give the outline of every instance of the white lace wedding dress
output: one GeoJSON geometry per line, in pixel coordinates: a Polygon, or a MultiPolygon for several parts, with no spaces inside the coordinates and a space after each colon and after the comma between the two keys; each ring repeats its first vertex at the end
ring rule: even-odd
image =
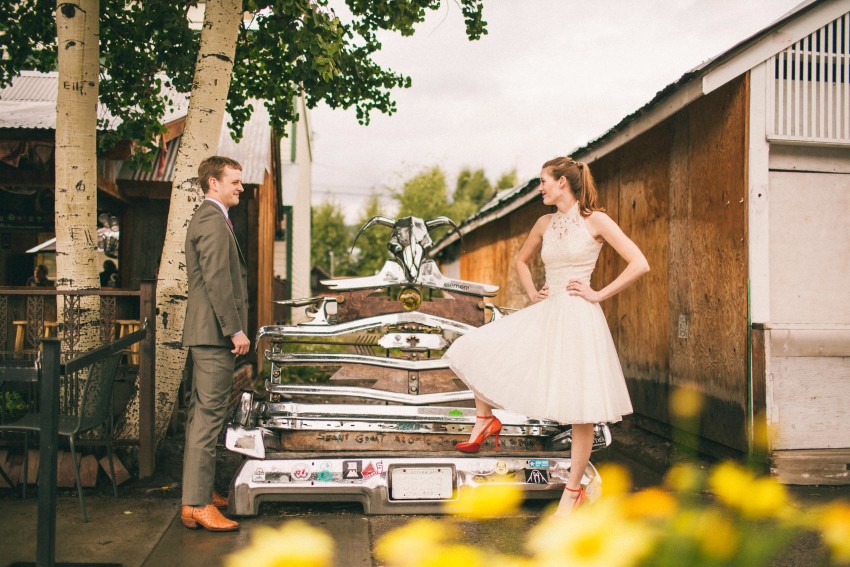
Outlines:
{"type": "Polygon", "coordinates": [[[456,339],[445,354],[453,371],[482,399],[494,406],[535,418],[544,418],[566,424],[581,423],[614,422],[632,412],[632,406],[610,331],[600,305],[568,294],[565,288],[569,280],[578,278],[588,283],[603,245],[590,235],[576,203],[567,213],[555,212],[543,237],[541,253],[550,297],[456,339]]]}

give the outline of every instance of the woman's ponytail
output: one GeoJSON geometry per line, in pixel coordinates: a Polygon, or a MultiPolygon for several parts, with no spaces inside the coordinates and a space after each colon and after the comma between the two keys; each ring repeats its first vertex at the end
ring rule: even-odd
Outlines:
{"type": "Polygon", "coordinates": [[[562,176],[566,178],[575,197],[579,203],[579,208],[581,215],[587,217],[594,211],[605,212],[604,208],[598,205],[598,195],[593,177],[589,166],[582,162],[578,162],[567,156],[553,159],[548,161],[543,165],[543,169],[548,169],[554,178],[558,179],[562,176]]]}

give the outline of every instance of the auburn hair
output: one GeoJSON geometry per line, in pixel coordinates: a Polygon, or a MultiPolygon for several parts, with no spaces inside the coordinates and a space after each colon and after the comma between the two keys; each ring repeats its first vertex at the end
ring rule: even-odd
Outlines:
{"type": "Polygon", "coordinates": [[[587,164],[576,161],[567,156],[552,159],[543,164],[542,168],[549,171],[556,180],[562,177],[566,178],[573,193],[579,204],[579,209],[582,216],[587,217],[594,211],[605,212],[605,208],[598,205],[598,195],[590,168],[587,164]]]}

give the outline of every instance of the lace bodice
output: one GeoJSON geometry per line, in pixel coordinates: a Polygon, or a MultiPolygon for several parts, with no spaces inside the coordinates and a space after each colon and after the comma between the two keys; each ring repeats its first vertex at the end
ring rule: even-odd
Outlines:
{"type": "Polygon", "coordinates": [[[566,285],[570,279],[578,279],[589,282],[601,249],[603,245],[591,236],[579,211],[578,202],[565,214],[558,211],[554,214],[543,236],[541,255],[545,268],[546,281],[549,285],[549,297],[565,292],[566,285]]]}

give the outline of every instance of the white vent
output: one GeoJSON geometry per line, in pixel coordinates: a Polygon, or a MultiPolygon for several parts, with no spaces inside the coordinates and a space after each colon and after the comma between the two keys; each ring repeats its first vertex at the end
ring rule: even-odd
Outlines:
{"type": "Polygon", "coordinates": [[[850,145],[850,12],[829,23],[768,60],[768,69],[773,69],[773,73],[768,72],[768,114],[767,135],[769,140],[780,142],[805,142],[823,145],[850,145]]]}

